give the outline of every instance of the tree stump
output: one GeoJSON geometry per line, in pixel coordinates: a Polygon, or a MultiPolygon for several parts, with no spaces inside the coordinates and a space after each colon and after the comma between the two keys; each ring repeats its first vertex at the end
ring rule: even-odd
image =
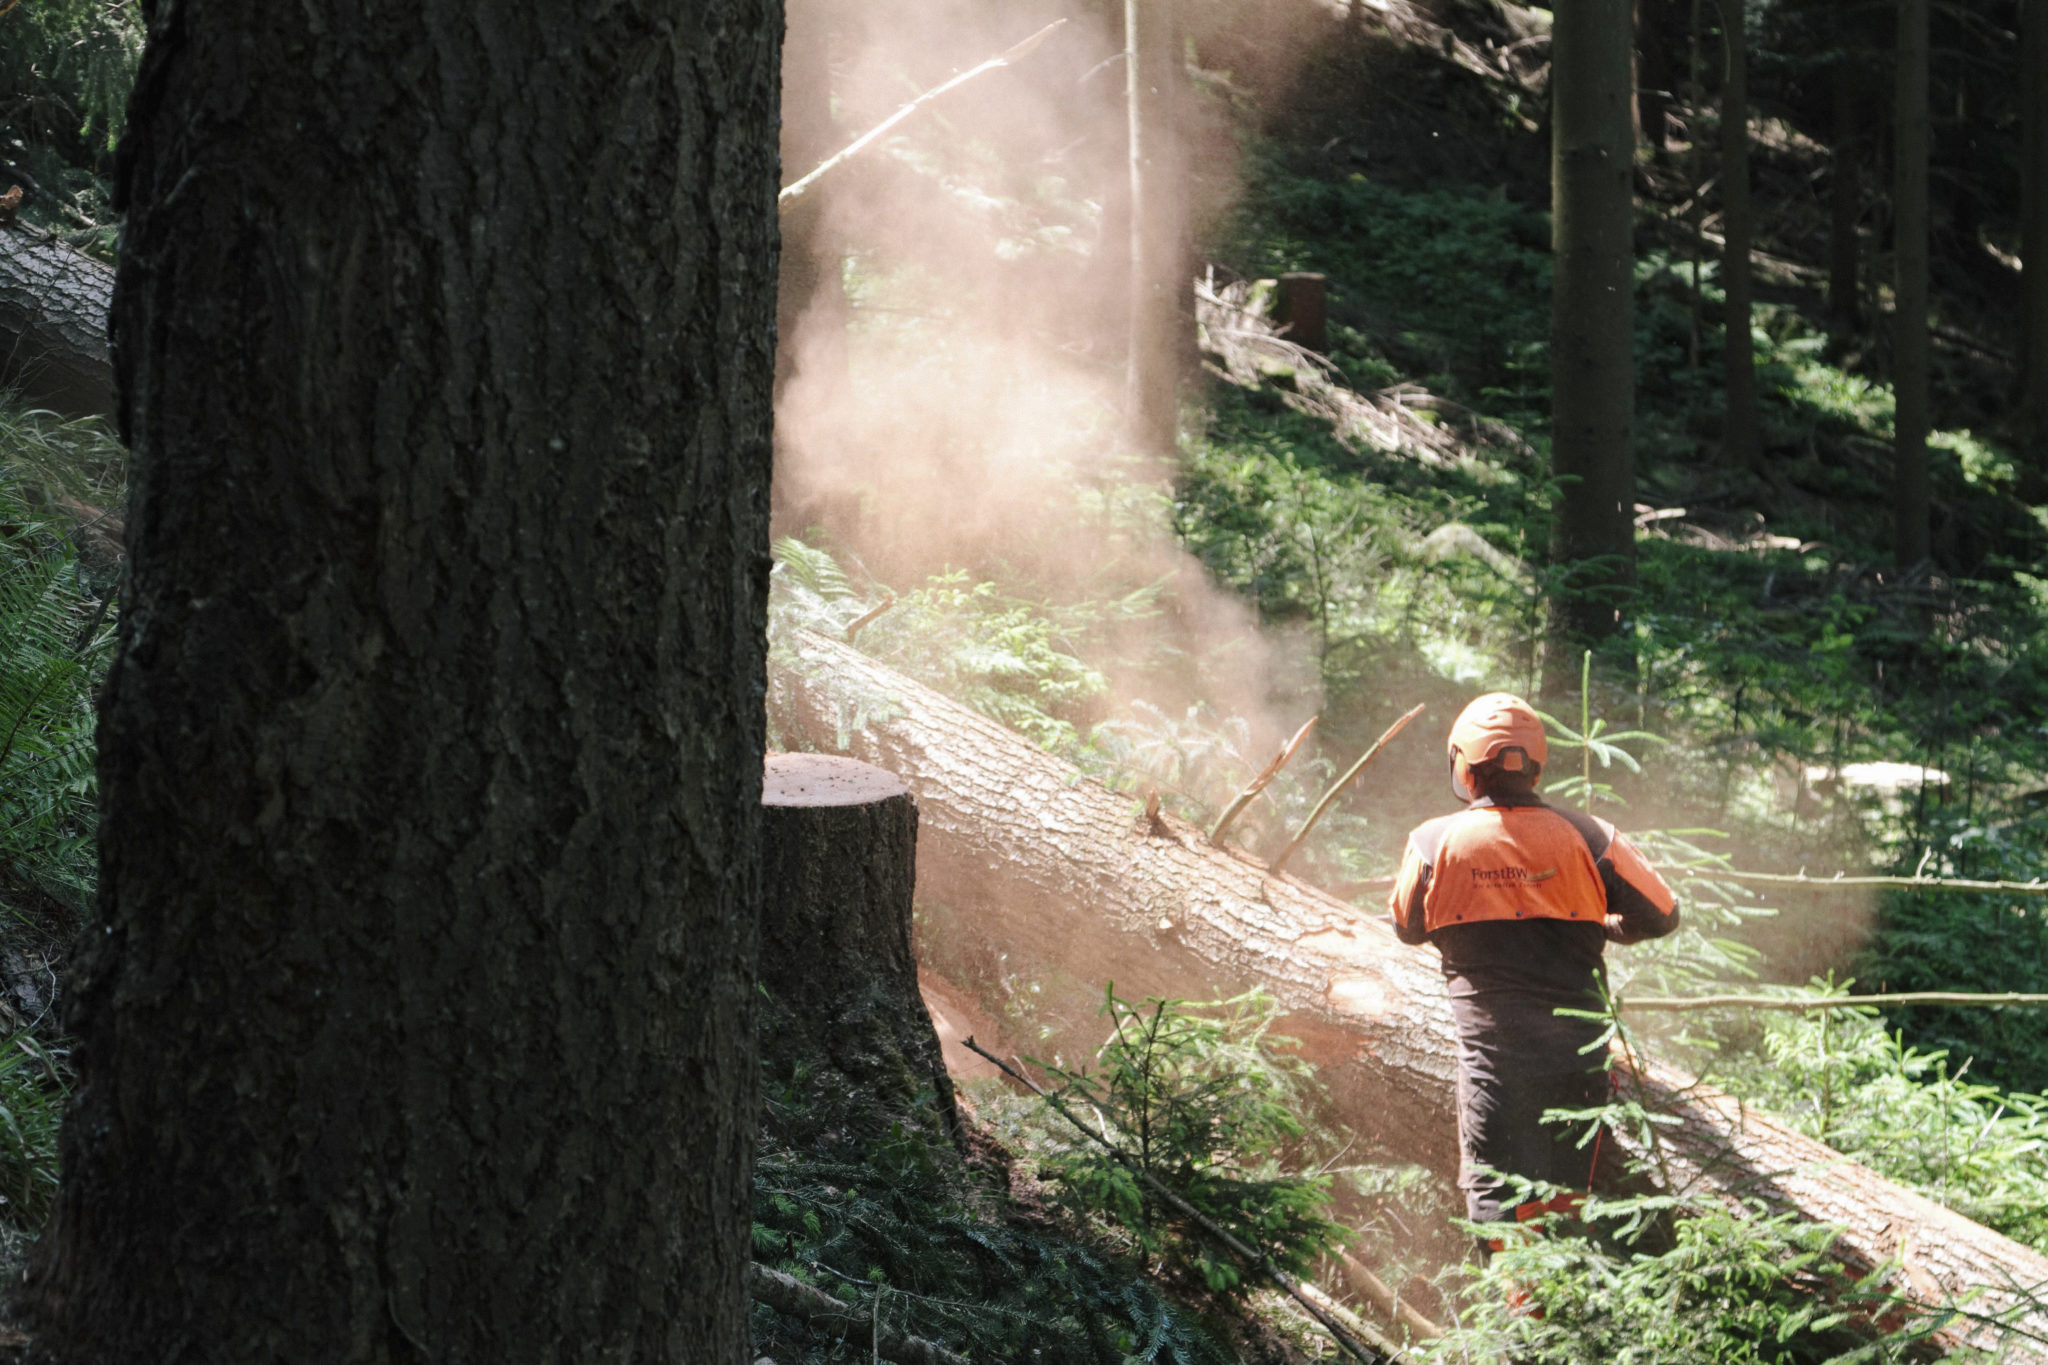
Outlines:
{"type": "Polygon", "coordinates": [[[769,1129],[790,1140],[836,1129],[849,1139],[885,1132],[898,1122],[957,1139],[957,1114],[937,1035],[919,993],[911,930],[917,813],[906,786],[891,773],[850,758],[789,753],[767,759],[763,795],[763,915],[760,940],[761,1040],[769,1129]],[[814,1131],[808,1135],[786,1131],[793,1123],[814,1131]]]}
{"type": "Polygon", "coordinates": [[[1308,350],[1319,354],[1327,351],[1326,295],[1326,276],[1312,272],[1290,272],[1280,276],[1276,320],[1287,326],[1287,338],[1308,350]]]}

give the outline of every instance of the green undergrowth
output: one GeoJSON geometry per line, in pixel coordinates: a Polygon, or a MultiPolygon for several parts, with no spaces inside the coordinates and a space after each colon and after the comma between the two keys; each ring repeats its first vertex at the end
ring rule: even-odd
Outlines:
{"type": "MultiPolygon", "coordinates": [[[[979,1133],[971,1139],[972,1165],[940,1137],[900,1125],[878,1140],[828,1155],[769,1142],[757,1154],[754,1189],[754,1256],[856,1308],[859,1316],[920,1336],[976,1359],[1091,1365],[1107,1360],[1217,1365],[1279,1358],[1257,1323],[1208,1294],[1197,1281],[1162,1287],[1113,1242],[1032,1199],[1010,1194],[1009,1154],[979,1133]]],[[[782,1362],[866,1361],[870,1354],[826,1328],[804,1326],[757,1305],[753,1311],[755,1350],[782,1362]]],[[[795,1093],[769,1097],[770,1107],[804,1103],[795,1093]]]]}
{"type": "Polygon", "coordinates": [[[113,639],[112,562],[89,563],[78,543],[101,516],[100,506],[118,501],[123,461],[103,426],[0,407],[0,1264],[16,1265],[48,1215],[57,1182],[57,1134],[69,1073],[67,1044],[54,1018],[57,977],[88,911],[96,882],[95,698],[109,659],[113,639]]]}
{"type": "Polygon", "coordinates": [[[2037,1094],[2009,1091],[1972,1077],[1970,1062],[1911,1046],[1872,1009],[1840,1009],[1808,1015],[1769,1015],[1727,1053],[1715,1078],[1825,1144],[2008,1236],[2048,1254],[2048,1100],[2037,1094]]]}

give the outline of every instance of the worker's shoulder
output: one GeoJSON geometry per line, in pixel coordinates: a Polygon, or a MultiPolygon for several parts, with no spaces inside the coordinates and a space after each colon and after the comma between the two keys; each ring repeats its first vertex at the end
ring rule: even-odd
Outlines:
{"type": "Polygon", "coordinates": [[[1617,835],[1616,826],[1587,812],[1552,806],[1545,804],[1538,808],[1561,820],[1575,830],[1584,841],[1589,851],[1596,861],[1606,854],[1617,835]]]}
{"type": "Polygon", "coordinates": [[[1424,861],[1433,861],[1453,827],[1470,812],[1462,810],[1427,820],[1413,828],[1409,835],[1409,842],[1424,861]]]}

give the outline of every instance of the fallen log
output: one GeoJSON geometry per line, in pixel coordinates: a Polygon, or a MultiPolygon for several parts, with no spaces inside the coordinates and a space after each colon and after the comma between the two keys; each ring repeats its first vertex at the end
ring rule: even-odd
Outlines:
{"type": "MultiPolygon", "coordinates": [[[[1275,877],[1245,852],[1211,847],[1200,829],[1165,814],[1155,819],[998,724],[824,636],[799,632],[792,662],[774,677],[770,701],[783,732],[886,768],[906,781],[919,803],[918,895],[966,913],[988,938],[1058,961],[1095,982],[1113,978],[1124,996],[1214,997],[1262,985],[1286,1011],[1278,1030],[1300,1040],[1341,1120],[1382,1151],[1448,1172],[1456,1168],[1454,1031],[1433,955],[1400,945],[1380,915],[1366,913],[1290,876],[1275,877]]],[[[1752,1199],[1842,1227],[1836,1251],[1859,1272],[1898,1260],[1892,1284],[1903,1299],[1930,1309],[1968,1299],[1968,1314],[1944,1331],[1946,1340],[1988,1345],[2008,1330],[2007,1359],[2048,1360],[2048,1259],[1880,1176],[1723,1094],[1651,1061],[1639,1068],[1651,1102],[1673,1114],[1659,1156],[1674,1183],[1728,1199],[1752,1199]],[[1981,1321],[2005,1314],[2009,1330],[1981,1321]]]]}
{"type": "Polygon", "coordinates": [[[0,225],[0,387],[13,388],[33,407],[46,408],[68,417],[109,416],[113,411],[113,381],[106,329],[114,275],[110,268],[20,225],[0,225]]]}

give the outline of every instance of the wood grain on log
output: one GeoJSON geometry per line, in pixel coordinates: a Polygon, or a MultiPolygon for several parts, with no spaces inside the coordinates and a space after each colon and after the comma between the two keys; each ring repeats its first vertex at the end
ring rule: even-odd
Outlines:
{"type": "Polygon", "coordinates": [[[0,384],[16,389],[31,406],[50,409],[68,417],[109,416],[113,411],[113,387],[107,330],[114,275],[110,268],[21,226],[0,226],[0,384]]]}
{"type": "MultiPolygon", "coordinates": [[[[1092,981],[1115,979],[1120,994],[1190,998],[1264,987],[1287,1011],[1279,1030],[1302,1041],[1343,1121],[1379,1150],[1448,1172],[1456,1169],[1454,1030],[1434,956],[1400,945],[1385,922],[1291,877],[1274,877],[1242,851],[1212,848],[1200,830],[1168,815],[1148,822],[1137,808],[1009,730],[836,642],[807,632],[797,638],[797,662],[774,677],[771,696],[785,731],[832,749],[849,710],[867,711],[869,723],[847,735],[849,752],[901,776],[917,798],[923,835],[917,892],[966,914],[988,937],[1057,958],[1092,981]]],[[[1679,1120],[1666,1134],[1674,1174],[1727,1198],[1751,1197],[1843,1227],[1836,1251],[1859,1270],[1900,1258],[1896,1291],[1929,1307],[1971,1296],[1973,1313],[2013,1312],[2020,1332],[2008,1345],[2009,1359],[2048,1359],[2048,1258],[1957,1215],[1667,1067],[1650,1064],[1643,1080],[1679,1120]]],[[[1965,1321],[1950,1339],[1987,1342],[1990,1331],[1965,1321]]]]}

